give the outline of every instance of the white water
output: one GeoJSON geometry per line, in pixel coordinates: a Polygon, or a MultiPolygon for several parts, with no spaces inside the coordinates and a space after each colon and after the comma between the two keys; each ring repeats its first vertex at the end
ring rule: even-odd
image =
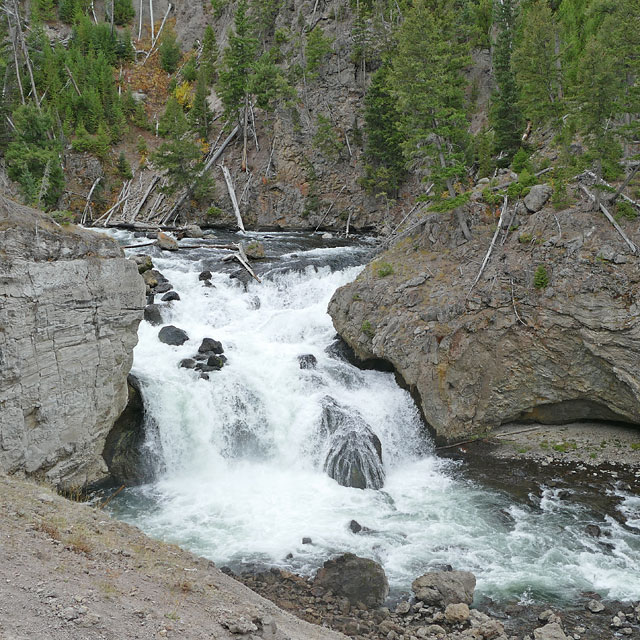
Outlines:
{"type": "MultiPolygon", "coordinates": [[[[508,496],[467,482],[456,463],[436,457],[424,439],[418,413],[408,393],[397,387],[392,374],[359,370],[325,352],[336,336],[325,308],[334,290],[357,276],[358,266],[331,273],[328,267],[279,274],[261,284],[252,283],[247,292],[224,273],[213,273],[214,288],[204,288],[197,275],[207,264],[179,255],[154,255],[154,263],[181,296],[164,320],[187,331],[190,340],[179,348],[159,343],[158,328],[141,322],[133,372],[142,380],[146,407],[157,425],[165,470],[156,484],[128,490],[111,504],[116,515],[139,526],[150,535],[175,542],[222,565],[268,564],[310,574],[333,553],[349,551],[381,561],[395,590],[408,590],[413,579],[433,566],[447,564],[476,573],[479,594],[501,599],[562,599],[593,589],[608,598],[640,599],[640,538],[638,497],[627,496],[620,508],[628,522],[627,527],[612,518],[597,519],[586,505],[561,498],[554,489],[545,489],[538,504],[514,503],[508,496]],[[326,475],[322,467],[322,444],[317,441],[323,398],[327,395],[362,415],[382,443],[386,482],[381,491],[344,488],[326,475]],[[222,341],[229,362],[207,380],[177,365],[181,359],[194,356],[204,336],[222,341]],[[590,521],[599,523],[610,549],[583,533],[590,521]],[[316,370],[300,370],[296,356],[311,353],[319,360],[316,370]],[[374,532],[355,535],[347,527],[352,518],[374,532]],[[248,436],[239,446],[235,437],[241,427],[248,436]],[[302,537],[312,537],[313,545],[302,545],[302,537]]],[[[307,257],[346,255],[351,249],[315,249],[307,257]]]]}

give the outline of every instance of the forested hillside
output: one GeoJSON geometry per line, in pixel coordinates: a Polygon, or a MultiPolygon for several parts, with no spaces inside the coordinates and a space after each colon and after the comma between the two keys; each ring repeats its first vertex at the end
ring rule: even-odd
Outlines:
{"type": "MultiPolygon", "coordinates": [[[[419,202],[436,211],[458,210],[469,198],[474,183],[509,168],[518,176],[508,187],[509,196],[523,196],[544,170],[558,207],[570,203],[567,181],[587,168],[609,182],[623,181],[631,200],[638,198],[634,175],[640,135],[640,4],[635,0],[330,0],[277,0],[189,2],[177,7],[161,2],[114,0],[103,5],[85,0],[3,0],[1,21],[3,90],[0,99],[0,148],[4,161],[4,187],[18,199],[41,208],[61,220],[183,222],[230,224],[235,218],[227,184],[232,185],[248,226],[392,228],[419,202]],[[228,180],[218,166],[229,168],[228,180]]],[[[617,198],[614,215],[635,219],[636,211],[630,201],[617,198]]],[[[487,185],[485,200],[490,207],[501,201],[502,192],[487,185]]],[[[462,216],[458,218],[465,235],[470,234],[462,216]]]]}

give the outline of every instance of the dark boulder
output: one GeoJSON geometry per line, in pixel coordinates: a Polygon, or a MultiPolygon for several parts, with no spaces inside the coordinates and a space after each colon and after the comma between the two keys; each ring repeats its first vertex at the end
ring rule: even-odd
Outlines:
{"type": "Polygon", "coordinates": [[[218,370],[222,368],[224,365],[224,361],[220,356],[216,355],[213,355],[208,358],[207,363],[208,366],[218,370]]]}
{"type": "Polygon", "coordinates": [[[144,320],[155,326],[163,324],[163,320],[161,310],[161,306],[157,304],[148,304],[144,310],[144,320]]]}
{"type": "Polygon", "coordinates": [[[302,544],[305,545],[309,545],[313,544],[312,539],[309,537],[303,537],[302,540],[302,544]]]}
{"type": "Polygon", "coordinates": [[[203,270],[199,275],[199,280],[202,281],[207,281],[211,280],[212,276],[211,272],[207,270],[203,270]]]}
{"type": "Polygon", "coordinates": [[[429,572],[414,580],[412,586],[416,599],[428,605],[433,605],[444,607],[450,604],[464,603],[468,605],[472,603],[476,582],[474,574],[464,571],[429,572]]]}
{"type": "Polygon", "coordinates": [[[137,378],[130,374],[127,379],[129,398],[125,409],[114,424],[107,437],[102,455],[108,467],[112,484],[133,486],[152,481],[155,476],[155,471],[160,463],[159,456],[153,453],[153,448],[145,446],[146,436],[146,431],[152,431],[155,427],[150,418],[145,416],[143,399],[139,382],[137,378]]]}
{"type": "Polygon", "coordinates": [[[194,359],[190,358],[186,358],[182,360],[181,360],[178,367],[190,369],[194,369],[196,366],[196,362],[194,359]]]}
{"type": "Polygon", "coordinates": [[[189,338],[187,332],[172,325],[168,325],[160,330],[158,334],[158,338],[162,343],[175,346],[179,346],[185,343],[189,338]]]}
{"type": "Polygon", "coordinates": [[[162,296],[161,301],[166,302],[175,301],[179,301],[180,297],[178,293],[174,291],[169,291],[164,295],[162,296]]]}
{"type": "Polygon", "coordinates": [[[380,564],[370,559],[358,557],[350,552],[325,562],[323,566],[318,572],[313,582],[314,588],[320,588],[331,592],[336,596],[347,598],[352,605],[363,604],[368,608],[376,608],[382,606],[389,592],[389,585],[384,571],[380,564]]]}
{"type": "Polygon", "coordinates": [[[385,475],[382,459],[382,448],[380,440],[357,411],[343,407],[332,398],[327,396],[323,400],[323,408],[320,431],[320,437],[326,444],[328,451],[324,463],[324,468],[327,474],[343,486],[365,489],[366,488],[379,489],[384,485],[385,475]]]}
{"type": "Polygon", "coordinates": [[[209,353],[220,354],[225,353],[221,342],[210,338],[204,338],[201,344],[198,349],[198,353],[209,353]]]}
{"type": "Polygon", "coordinates": [[[164,293],[169,291],[174,288],[173,287],[169,282],[163,282],[159,284],[154,288],[154,292],[158,294],[164,293]]]}
{"type": "Polygon", "coordinates": [[[234,271],[228,276],[233,280],[237,282],[246,290],[249,284],[252,280],[252,276],[244,268],[234,271]]]}
{"type": "Polygon", "coordinates": [[[315,369],[317,364],[317,358],[312,354],[306,354],[298,356],[299,368],[302,369],[315,369]]]}

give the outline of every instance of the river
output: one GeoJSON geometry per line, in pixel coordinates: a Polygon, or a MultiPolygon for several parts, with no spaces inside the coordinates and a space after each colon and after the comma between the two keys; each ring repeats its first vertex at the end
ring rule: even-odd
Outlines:
{"type": "MultiPolygon", "coordinates": [[[[163,462],[155,483],[124,490],[108,506],[115,516],[140,527],[151,536],[170,541],[236,570],[276,566],[311,575],[331,554],[348,551],[375,559],[385,567],[394,595],[408,591],[412,580],[426,571],[445,564],[477,574],[477,595],[500,601],[566,601],[587,590],[619,600],[640,599],[640,499],[622,486],[612,485],[613,514],[543,483],[535,495],[518,496],[476,481],[461,462],[437,456],[410,395],[397,385],[392,373],[358,369],[342,357],[326,307],[335,289],[353,280],[372,253],[371,243],[324,240],[310,233],[247,234],[264,242],[268,260],[255,263],[263,281],[246,285],[228,275],[239,268],[219,261],[225,251],[202,248],[169,253],[147,247],[127,253],[148,253],[182,299],[165,306],[163,320],[185,330],[190,338],[183,346],[169,346],[158,341],[158,327],[142,321],[132,371],[141,381],[151,433],[148,445],[163,462]],[[331,402],[356,419],[353,428],[375,433],[382,446],[384,485],[380,490],[344,487],[327,475],[324,468],[332,443],[321,427],[323,412],[331,402]],[[182,359],[193,357],[205,336],[221,341],[228,360],[222,370],[210,372],[208,380],[178,365],[182,359]],[[315,355],[316,368],[300,369],[298,355],[315,355]],[[588,524],[597,524],[603,533],[599,539],[584,533],[588,524]],[[197,278],[203,269],[213,271],[210,288],[197,278]],[[353,519],[368,530],[354,534],[348,526],[353,519]]],[[[137,242],[128,232],[112,232],[123,243],[137,242]]],[[[233,234],[220,234],[214,242],[238,241],[233,234]]]]}

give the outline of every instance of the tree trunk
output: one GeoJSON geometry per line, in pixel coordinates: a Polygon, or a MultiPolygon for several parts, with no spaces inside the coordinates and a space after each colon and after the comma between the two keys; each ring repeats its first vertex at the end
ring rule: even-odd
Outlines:
{"type": "Polygon", "coordinates": [[[245,94],[244,118],[243,127],[243,147],[241,168],[242,172],[247,170],[247,139],[248,117],[248,94],[245,94]]]}

